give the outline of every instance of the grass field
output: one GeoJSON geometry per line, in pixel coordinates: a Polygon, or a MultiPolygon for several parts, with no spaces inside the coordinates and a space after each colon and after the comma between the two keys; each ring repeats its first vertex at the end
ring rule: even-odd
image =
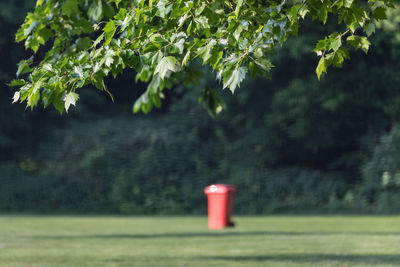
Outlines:
{"type": "Polygon", "coordinates": [[[207,219],[203,217],[56,217],[0,216],[0,266],[400,266],[400,217],[314,216],[297,216],[289,217],[271,216],[263,217],[235,217],[236,227],[232,229],[213,231],[207,230],[207,219]]]}

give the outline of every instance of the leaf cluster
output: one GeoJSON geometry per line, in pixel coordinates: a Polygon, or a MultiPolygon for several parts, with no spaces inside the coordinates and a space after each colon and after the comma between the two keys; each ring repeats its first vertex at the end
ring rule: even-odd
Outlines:
{"type": "MultiPolygon", "coordinates": [[[[62,113],[79,100],[77,89],[90,85],[108,93],[112,96],[103,80],[111,74],[115,77],[129,67],[137,72],[135,80],[148,83],[147,90],[134,102],[133,111],[149,112],[152,108],[161,106],[165,88],[172,88],[173,84],[192,80],[190,64],[196,61],[211,68],[222,82],[222,87],[234,92],[248,75],[268,77],[272,65],[270,58],[276,47],[282,46],[291,34],[297,36],[300,22],[307,17],[325,23],[330,16],[337,18],[339,26],[345,29],[341,32],[335,32],[318,42],[314,50],[320,58],[316,71],[318,78],[331,66],[341,66],[344,60],[349,58],[348,46],[368,52],[369,43],[368,36],[375,31],[375,21],[385,19],[385,11],[393,6],[393,0],[371,0],[366,3],[358,0],[291,0],[279,2],[274,0],[179,0],[175,1],[169,0],[38,0],[34,12],[28,13],[24,22],[16,35],[16,42],[25,42],[25,47],[36,53],[30,59],[22,60],[18,65],[17,79],[9,84],[19,88],[13,97],[14,101],[26,102],[27,106],[33,108],[41,101],[45,107],[52,105],[62,113]]],[[[217,114],[224,105],[217,93],[208,93],[206,104],[217,114]]]]}

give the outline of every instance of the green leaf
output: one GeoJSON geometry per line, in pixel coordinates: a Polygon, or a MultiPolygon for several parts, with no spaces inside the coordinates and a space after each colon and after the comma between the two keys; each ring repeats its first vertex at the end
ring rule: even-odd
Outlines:
{"type": "Polygon", "coordinates": [[[186,31],[186,32],[189,37],[192,33],[193,31],[192,24],[193,26],[193,21],[190,21],[190,22],[186,31]]]}
{"type": "Polygon", "coordinates": [[[93,20],[96,21],[100,21],[103,16],[103,10],[102,1],[100,0],[94,0],[90,6],[88,10],[88,17],[93,20]]]}
{"type": "Polygon", "coordinates": [[[116,29],[115,24],[113,20],[109,20],[109,21],[105,26],[103,29],[103,30],[105,34],[105,45],[108,45],[111,41],[116,31],[116,29]]]}
{"type": "Polygon", "coordinates": [[[25,46],[27,49],[30,48],[34,51],[35,54],[39,48],[40,44],[39,40],[36,35],[31,35],[26,39],[25,44],[25,46]]]}
{"type": "Polygon", "coordinates": [[[141,109],[141,107],[142,103],[140,101],[136,100],[132,108],[133,113],[138,113],[141,109]]]}
{"type": "Polygon", "coordinates": [[[91,47],[92,47],[92,48],[97,46],[102,41],[104,37],[104,33],[101,34],[101,35],[97,37],[97,38],[93,43],[91,47]]]}
{"type": "Polygon", "coordinates": [[[15,86],[21,86],[26,84],[26,81],[22,79],[15,79],[13,80],[7,85],[12,87],[15,86]]]}
{"type": "Polygon", "coordinates": [[[161,108],[162,104],[162,102],[158,94],[151,94],[150,97],[155,107],[160,108],[161,108]]]}
{"type": "Polygon", "coordinates": [[[196,54],[202,58],[203,62],[203,64],[207,63],[208,61],[211,57],[211,50],[217,43],[217,41],[215,40],[211,40],[207,45],[200,47],[197,49],[196,54]]]}
{"type": "Polygon", "coordinates": [[[353,0],[344,0],[344,5],[346,8],[350,8],[353,3],[353,0]]]}
{"type": "Polygon", "coordinates": [[[290,21],[295,21],[297,18],[299,11],[299,10],[302,5],[303,4],[299,4],[292,6],[290,9],[288,16],[290,21]]]}
{"type": "Polygon", "coordinates": [[[140,66],[140,57],[136,55],[135,54],[133,50],[126,49],[128,50],[122,50],[120,53],[120,55],[125,65],[126,65],[137,70],[140,66]]]}
{"type": "Polygon", "coordinates": [[[237,0],[237,4],[235,10],[235,14],[236,18],[238,18],[240,10],[243,4],[244,0],[237,0]]]}
{"type": "Polygon", "coordinates": [[[20,42],[26,39],[27,35],[25,32],[24,28],[21,27],[17,32],[15,36],[15,40],[16,42],[20,42]]]}
{"type": "Polygon", "coordinates": [[[111,65],[114,61],[113,57],[107,57],[105,61],[105,65],[108,67],[112,66],[111,65]]]}
{"type": "Polygon", "coordinates": [[[39,90],[35,90],[28,96],[27,105],[27,106],[31,107],[32,110],[34,106],[35,107],[40,99],[40,94],[39,90]]]}
{"type": "Polygon", "coordinates": [[[62,8],[63,12],[67,15],[70,16],[79,12],[78,4],[78,0],[67,0],[64,4],[62,8]]]}
{"type": "Polygon", "coordinates": [[[31,62],[31,60],[24,60],[18,63],[18,70],[17,68],[16,76],[18,77],[22,74],[27,73],[32,71],[32,70],[29,65],[31,62]]]}
{"type": "Polygon", "coordinates": [[[140,21],[141,13],[142,15],[143,10],[139,8],[136,8],[135,11],[136,15],[135,13],[135,19],[136,25],[138,25],[140,21]]]}
{"type": "Polygon", "coordinates": [[[113,0],[111,1],[115,3],[117,8],[118,8],[119,4],[122,0],[113,0]]]}
{"type": "Polygon", "coordinates": [[[20,97],[20,93],[18,90],[16,93],[15,91],[13,98],[13,102],[11,103],[14,103],[18,101],[20,97]]]}
{"type": "Polygon", "coordinates": [[[92,45],[91,39],[87,37],[83,38],[81,38],[77,39],[75,43],[75,48],[76,46],[77,51],[85,51],[91,47],[92,45]]]}
{"type": "MultiPolygon", "coordinates": [[[[126,15],[128,14],[128,10],[124,8],[119,8],[119,9],[118,13],[113,17],[117,20],[119,20],[123,21],[130,16],[126,15]]],[[[117,0],[119,1],[121,0],[117,0]]]]}
{"type": "Polygon", "coordinates": [[[333,40],[330,44],[330,48],[334,50],[335,51],[336,51],[340,48],[342,44],[341,40],[341,36],[339,36],[333,40]]]}
{"type": "Polygon", "coordinates": [[[257,73],[256,72],[256,67],[254,62],[253,61],[249,63],[249,69],[250,73],[253,78],[255,77],[257,73]]]}
{"type": "Polygon", "coordinates": [[[316,45],[316,46],[313,51],[315,52],[322,51],[326,49],[327,49],[328,42],[326,37],[325,39],[321,40],[318,41],[316,45]]]}
{"type": "Polygon", "coordinates": [[[178,50],[179,54],[182,54],[184,49],[185,39],[180,39],[178,42],[174,43],[174,47],[178,50]]]}
{"type": "Polygon", "coordinates": [[[43,42],[48,42],[46,41],[50,39],[50,38],[54,36],[53,32],[49,29],[45,27],[46,28],[42,28],[38,33],[38,37],[39,37],[45,41],[43,42]]]}
{"type": "Polygon", "coordinates": [[[327,73],[326,72],[326,67],[327,69],[326,62],[326,61],[324,57],[321,57],[319,61],[318,65],[316,69],[316,72],[318,79],[319,80],[323,72],[327,73]]]}
{"type": "Polygon", "coordinates": [[[41,6],[43,4],[44,0],[37,0],[36,5],[36,7],[41,6]]]}
{"type": "Polygon", "coordinates": [[[366,53],[368,52],[369,47],[370,43],[366,37],[362,36],[360,36],[352,35],[347,38],[347,43],[353,46],[356,50],[361,49],[366,53]]]}
{"type": "Polygon", "coordinates": [[[328,10],[325,6],[321,6],[319,12],[319,18],[323,23],[324,24],[326,23],[328,16],[328,10]]]}
{"type": "Polygon", "coordinates": [[[65,103],[64,106],[67,113],[70,106],[70,105],[74,105],[74,107],[76,103],[79,98],[79,95],[73,92],[69,92],[69,93],[65,95],[64,99],[63,99],[65,103]]]}
{"type": "Polygon", "coordinates": [[[154,75],[159,74],[160,78],[163,79],[166,75],[168,71],[170,71],[175,72],[176,68],[175,67],[177,63],[178,62],[176,58],[171,56],[166,56],[168,57],[163,57],[159,62],[155,70],[154,75]]]}
{"type": "Polygon", "coordinates": [[[233,94],[235,90],[238,87],[240,87],[240,84],[244,79],[246,75],[247,69],[244,67],[240,67],[233,70],[234,71],[229,71],[223,74],[223,88],[227,88],[228,87],[233,94]]]}
{"type": "Polygon", "coordinates": [[[368,37],[375,32],[375,25],[373,23],[369,23],[364,26],[364,30],[368,37]]]}
{"type": "Polygon", "coordinates": [[[159,76],[154,76],[150,83],[149,84],[147,89],[150,93],[151,94],[158,94],[160,87],[162,81],[161,80],[159,76]]]}
{"type": "Polygon", "coordinates": [[[334,53],[334,57],[332,61],[332,64],[337,67],[341,67],[344,60],[350,58],[349,55],[348,49],[344,47],[342,47],[334,53]]]}
{"type": "Polygon", "coordinates": [[[204,10],[206,6],[206,2],[202,2],[202,3],[197,9],[196,7],[195,14],[197,16],[199,16],[204,10]]]}
{"type": "Polygon", "coordinates": [[[381,7],[377,7],[373,12],[373,18],[377,20],[382,20],[387,19],[386,10],[385,8],[381,7]]]}
{"type": "Polygon", "coordinates": [[[206,87],[203,91],[202,96],[199,100],[199,102],[203,102],[204,103],[207,110],[211,116],[214,116],[218,114],[224,109],[226,108],[226,104],[224,100],[222,98],[215,90],[210,87],[206,87]]]}
{"type": "Polygon", "coordinates": [[[255,58],[260,58],[264,56],[264,54],[262,50],[263,49],[257,49],[253,52],[255,53],[253,54],[255,58]]]}
{"type": "Polygon", "coordinates": [[[198,17],[197,16],[194,20],[199,29],[204,29],[202,30],[210,28],[210,26],[208,22],[208,19],[206,17],[202,16],[198,17]]]}
{"type": "Polygon", "coordinates": [[[172,5],[169,4],[168,0],[159,0],[157,6],[158,11],[157,14],[158,15],[162,18],[165,18],[170,12],[172,8],[172,5]]]}
{"type": "Polygon", "coordinates": [[[269,71],[273,66],[269,59],[265,57],[257,59],[253,62],[256,64],[264,70],[267,71],[269,71]]]}
{"type": "Polygon", "coordinates": [[[240,23],[234,32],[233,35],[237,42],[239,40],[241,32],[244,30],[243,24],[242,26],[240,23]]]}
{"type": "Polygon", "coordinates": [[[182,61],[182,64],[180,65],[184,66],[188,64],[187,63],[190,58],[191,51],[190,50],[188,51],[187,52],[184,57],[182,61]]]}
{"type": "Polygon", "coordinates": [[[184,14],[178,21],[178,27],[180,28],[184,23],[188,17],[188,14],[184,14]]]}
{"type": "Polygon", "coordinates": [[[216,69],[217,66],[220,62],[223,56],[223,51],[220,51],[216,49],[214,49],[211,54],[211,56],[209,60],[209,62],[213,69],[216,69]]]}
{"type": "Polygon", "coordinates": [[[59,111],[60,114],[63,114],[65,106],[65,102],[64,102],[62,97],[57,96],[53,98],[52,99],[52,103],[54,107],[57,111],[59,111]]]}

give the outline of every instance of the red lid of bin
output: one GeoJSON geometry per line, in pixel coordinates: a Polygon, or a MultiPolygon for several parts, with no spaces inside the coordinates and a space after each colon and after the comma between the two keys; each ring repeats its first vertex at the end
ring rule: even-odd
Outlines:
{"type": "Polygon", "coordinates": [[[222,194],[230,192],[236,192],[236,187],[234,186],[223,184],[214,184],[209,186],[208,186],[204,189],[204,193],[207,194],[222,194]]]}

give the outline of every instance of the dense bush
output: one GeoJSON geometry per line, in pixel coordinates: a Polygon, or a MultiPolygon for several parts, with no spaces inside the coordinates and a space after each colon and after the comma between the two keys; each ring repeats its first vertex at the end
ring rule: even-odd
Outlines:
{"type": "MultiPolygon", "coordinates": [[[[218,142],[218,124],[202,113],[197,115],[171,118],[167,116],[156,118],[151,121],[143,119],[121,118],[117,120],[102,120],[91,123],[74,123],[68,125],[68,135],[63,128],[56,132],[42,145],[39,153],[41,161],[27,161],[20,166],[3,166],[2,170],[1,183],[2,211],[65,212],[84,212],[138,214],[204,214],[206,210],[206,200],[203,191],[204,187],[212,183],[227,183],[236,185],[239,189],[235,200],[237,213],[248,214],[291,212],[315,212],[319,211],[332,212],[344,207],[339,204],[349,187],[338,175],[296,168],[287,168],[274,171],[245,164],[236,158],[232,162],[231,152],[236,144],[218,142]],[[203,127],[199,127],[201,120],[210,120],[203,127]],[[169,120],[179,121],[179,123],[167,124],[169,120]],[[203,138],[206,132],[208,138],[203,138]]],[[[244,162],[257,160],[248,158],[244,162]]]]}
{"type": "Polygon", "coordinates": [[[380,212],[400,212],[400,131],[397,125],[387,134],[382,136],[380,142],[374,149],[373,156],[363,167],[364,180],[363,185],[363,192],[366,199],[367,203],[375,204],[375,209],[380,212]]]}

